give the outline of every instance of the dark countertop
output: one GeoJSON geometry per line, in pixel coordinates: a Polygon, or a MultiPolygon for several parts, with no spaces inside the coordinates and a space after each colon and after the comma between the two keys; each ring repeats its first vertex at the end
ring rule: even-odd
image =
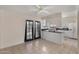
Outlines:
{"type": "MultiPolygon", "coordinates": [[[[58,30],[65,31],[69,31],[71,29],[67,28],[56,28],[57,32],[58,30]]],[[[44,29],[40,29],[43,31],[48,30],[48,28],[44,29]]]]}
{"type": "Polygon", "coordinates": [[[63,33],[65,32],[57,31],[53,31],[45,30],[45,31],[53,33],[63,33]]]}
{"type": "Polygon", "coordinates": [[[68,28],[56,28],[56,30],[61,30],[68,31],[70,29],[68,28]]]}
{"type": "Polygon", "coordinates": [[[40,29],[43,31],[48,30],[48,28],[44,29],[40,29]]]}

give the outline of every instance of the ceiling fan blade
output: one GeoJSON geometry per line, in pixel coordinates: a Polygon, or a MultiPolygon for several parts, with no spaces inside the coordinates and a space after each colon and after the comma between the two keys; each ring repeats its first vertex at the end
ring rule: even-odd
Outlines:
{"type": "Polygon", "coordinates": [[[36,8],[39,8],[37,9],[41,8],[40,5],[36,5],[36,8]]]}

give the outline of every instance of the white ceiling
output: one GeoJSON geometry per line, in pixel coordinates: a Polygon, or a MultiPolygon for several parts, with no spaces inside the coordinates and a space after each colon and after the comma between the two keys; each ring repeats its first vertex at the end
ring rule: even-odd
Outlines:
{"type": "MultiPolygon", "coordinates": [[[[44,17],[55,13],[60,12],[64,14],[67,12],[69,12],[72,14],[73,11],[74,13],[76,9],[79,9],[79,6],[69,5],[40,5],[40,7],[35,5],[2,5],[4,6],[0,6],[0,9],[6,9],[4,10],[8,9],[16,11],[22,13],[27,14],[31,14],[37,16],[43,17],[44,15],[44,17]],[[41,10],[38,9],[41,7],[41,10]]],[[[68,13],[68,14],[69,14],[70,13],[68,13]]]]}

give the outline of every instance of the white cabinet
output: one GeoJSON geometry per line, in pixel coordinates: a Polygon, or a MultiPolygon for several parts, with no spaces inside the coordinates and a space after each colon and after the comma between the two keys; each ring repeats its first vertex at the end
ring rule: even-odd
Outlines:
{"type": "Polygon", "coordinates": [[[63,33],[58,33],[46,31],[43,31],[43,37],[42,35],[43,39],[45,39],[52,42],[59,44],[62,44],[64,40],[64,38],[63,33]]]}
{"type": "Polygon", "coordinates": [[[66,37],[73,38],[77,38],[77,27],[76,23],[70,23],[67,27],[72,30],[67,31],[64,31],[64,36],[66,37]]]}

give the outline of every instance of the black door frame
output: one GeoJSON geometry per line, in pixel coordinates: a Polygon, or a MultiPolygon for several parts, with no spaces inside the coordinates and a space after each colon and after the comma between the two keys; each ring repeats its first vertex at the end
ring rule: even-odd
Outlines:
{"type": "Polygon", "coordinates": [[[25,27],[25,37],[24,42],[33,40],[34,39],[33,34],[33,23],[32,26],[32,39],[27,40],[27,21],[30,22],[34,22],[31,20],[26,20],[25,27]]]}

